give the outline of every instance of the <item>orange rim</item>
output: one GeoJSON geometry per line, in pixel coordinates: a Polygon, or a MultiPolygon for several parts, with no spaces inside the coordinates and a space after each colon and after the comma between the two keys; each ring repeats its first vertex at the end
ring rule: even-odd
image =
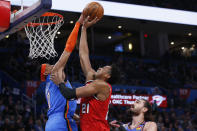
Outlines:
{"type": "Polygon", "coordinates": [[[29,26],[34,26],[32,27],[43,25],[51,25],[59,23],[63,21],[63,16],[57,13],[49,12],[47,12],[42,15],[41,16],[41,17],[52,16],[57,16],[61,18],[61,19],[55,22],[41,23],[35,23],[31,22],[26,25],[29,26]]]}

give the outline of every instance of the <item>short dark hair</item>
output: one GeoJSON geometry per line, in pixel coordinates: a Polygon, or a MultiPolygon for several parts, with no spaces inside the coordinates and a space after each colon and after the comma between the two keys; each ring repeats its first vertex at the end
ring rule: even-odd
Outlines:
{"type": "Polygon", "coordinates": [[[119,81],[121,73],[119,68],[117,68],[119,67],[114,64],[112,64],[111,67],[110,78],[106,81],[110,83],[110,84],[114,84],[119,81]]]}
{"type": "Polygon", "coordinates": [[[145,121],[152,121],[153,120],[152,115],[152,107],[148,100],[143,99],[141,100],[144,100],[145,104],[144,102],[144,107],[146,107],[148,109],[146,113],[145,111],[144,117],[145,121]]]}

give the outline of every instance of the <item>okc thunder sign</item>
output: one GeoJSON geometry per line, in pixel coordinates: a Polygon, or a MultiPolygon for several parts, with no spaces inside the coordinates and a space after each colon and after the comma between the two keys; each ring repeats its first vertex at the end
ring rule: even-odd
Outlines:
{"type": "Polygon", "coordinates": [[[157,106],[161,106],[162,104],[165,105],[162,103],[165,103],[167,107],[167,102],[166,97],[159,95],[156,95],[152,96],[151,104],[152,103],[154,103],[154,100],[156,102],[157,106]]]}
{"type": "Polygon", "coordinates": [[[140,95],[124,94],[112,94],[111,98],[110,103],[114,105],[120,105],[125,106],[133,104],[137,99],[143,99],[148,100],[152,105],[155,102],[156,103],[158,107],[165,107],[163,108],[167,107],[167,97],[162,95],[140,95]]]}

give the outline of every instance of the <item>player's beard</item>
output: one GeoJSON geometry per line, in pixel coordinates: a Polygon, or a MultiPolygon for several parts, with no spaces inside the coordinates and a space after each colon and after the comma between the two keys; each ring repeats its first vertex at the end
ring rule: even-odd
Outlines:
{"type": "Polygon", "coordinates": [[[128,110],[132,117],[133,116],[138,116],[140,113],[140,109],[137,109],[133,104],[133,107],[132,107],[128,110]]]}
{"type": "Polygon", "coordinates": [[[134,110],[130,110],[132,116],[137,116],[141,113],[138,111],[134,110]]]}

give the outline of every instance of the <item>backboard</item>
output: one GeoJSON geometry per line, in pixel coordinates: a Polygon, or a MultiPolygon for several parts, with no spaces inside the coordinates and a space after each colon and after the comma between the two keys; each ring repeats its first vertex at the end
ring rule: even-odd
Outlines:
{"type": "MultiPolygon", "coordinates": [[[[9,28],[6,30],[2,32],[0,32],[0,40],[2,39],[7,35],[12,34],[24,27],[26,24],[30,22],[34,19],[39,17],[44,13],[51,9],[52,5],[52,0],[10,0],[11,6],[12,7],[20,7],[22,8],[13,14],[12,12],[10,19],[9,28]]],[[[3,6],[0,2],[0,7],[3,6]]],[[[3,19],[0,20],[3,21],[3,19]]]]}

